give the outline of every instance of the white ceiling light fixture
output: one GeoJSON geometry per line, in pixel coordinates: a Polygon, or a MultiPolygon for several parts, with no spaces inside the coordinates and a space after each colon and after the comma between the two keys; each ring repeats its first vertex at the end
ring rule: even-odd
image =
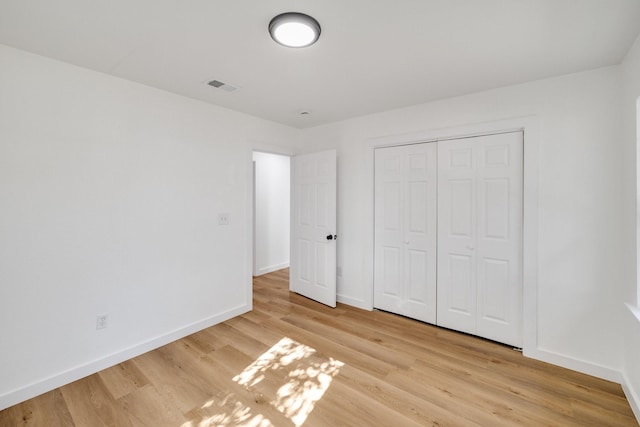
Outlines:
{"type": "Polygon", "coordinates": [[[310,46],[316,42],[320,36],[321,30],[319,23],[313,18],[305,14],[294,12],[288,12],[276,16],[271,21],[269,25],[269,32],[274,41],[286,47],[299,48],[310,46]]]}

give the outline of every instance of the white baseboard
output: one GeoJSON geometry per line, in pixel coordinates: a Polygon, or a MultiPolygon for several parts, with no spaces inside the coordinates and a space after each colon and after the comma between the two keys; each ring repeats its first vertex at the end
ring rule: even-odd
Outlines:
{"type": "Polygon", "coordinates": [[[0,410],[4,409],[39,395],[115,365],[167,344],[201,330],[247,312],[251,310],[251,304],[246,304],[175,330],[119,351],[70,369],[4,394],[0,396],[0,410]]]}
{"type": "Polygon", "coordinates": [[[626,397],[638,422],[640,423],[640,397],[636,391],[632,386],[626,375],[614,369],[568,357],[544,350],[537,350],[533,352],[524,352],[525,356],[529,357],[559,366],[621,384],[626,397]]]}
{"type": "Polygon", "coordinates": [[[256,272],[255,276],[260,276],[266,274],[283,269],[289,267],[289,262],[285,262],[287,263],[283,263],[266,267],[262,268],[259,268],[256,272]]]}
{"type": "Polygon", "coordinates": [[[622,381],[622,376],[621,372],[615,369],[570,357],[540,348],[531,350],[524,347],[523,354],[528,357],[545,362],[569,369],[589,375],[610,381],[620,384],[622,381]]]}
{"type": "MultiPolygon", "coordinates": [[[[640,384],[637,380],[637,371],[634,377],[636,384],[632,380],[628,374],[631,367],[637,368],[637,349],[633,346],[625,350],[629,352],[626,356],[626,365],[622,375],[622,387],[638,422],[640,425],[640,384]]],[[[631,322],[625,339],[631,343],[637,343],[637,339],[640,337],[637,333],[640,329],[640,307],[633,305],[626,303],[630,316],[627,322],[631,322]]]]}
{"type": "Polygon", "coordinates": [[[640,397],[636,391],[632,386],[626,375],[623,374],[622,383],[622,387],[626,397],[639,424],[640,424],[640,397]]]}

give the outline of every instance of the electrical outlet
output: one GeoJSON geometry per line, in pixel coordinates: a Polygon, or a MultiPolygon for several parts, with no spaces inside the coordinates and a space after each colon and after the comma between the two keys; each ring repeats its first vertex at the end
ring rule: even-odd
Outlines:
{"type": "Polygon", "coordinates": [[[218,225],[228,225],[229,223],[229,214],[227,213],[219,213],[218,216],[218,225]]]}
{"type": "Polygon", "coordinates": [[[99,315],[98,317],[97,315],[96,325],[96,329],[103,329],[107,327],[107,319],[108,319],[107,315],[99,315]]]}

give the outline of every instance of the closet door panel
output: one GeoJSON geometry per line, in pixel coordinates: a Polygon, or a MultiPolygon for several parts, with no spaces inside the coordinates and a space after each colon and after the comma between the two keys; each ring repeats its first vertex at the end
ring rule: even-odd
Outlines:
{"type": "Polygon", "coordinates": [[[419,304],[424,304],[428,302],[429,298],[428,288],[425,284],[428,278],[429,272],[434,267],[429,265],[428,255],[427,252],[418,250],[409,250],[407,253],[407,261],[408,266],[407,273],[407,293],[406,291],[407,302],[411,302],[419,304]]]}
{"type": "Polygon", "coordinates": [[[436,323],[437,269],[437,147],[435,143],[424,143],[402,147],[405,155],[405,162],[406,172],[405,176],[404,235],[404,270],[405,274],[403,287],[405,291],[402,310],[401,314],[430,323],[436,323]]]}
{"type": "MultiPolygon", "coordinates": [[[[402,294],[402,282],[401,259],[400,248],[389,246],[383,246],[381,251],[383,271],[381,283],[381,293],[387,298],[394,300],[401,298],[402,294]]],[[[395,301],[397,305],[392,305],[392,307],[401,305],[399,301],[395,301]]]]}
{"type": "Polygon", "coordinates": [[[522,347],[522,132],[516,132],[448,141],[438,143],[439,163],[438,208],[438,324],[516,346],[522,347]]]}
{"type": "Polygon", "coordinates": [[[435,144],[418,144],[414,145],[375,149],[375,260],[374,283],[374,307],[432,323],[436,322],[436,249],[437,227],[436,223],[437,183],[437,153],[435,144]]]}
{"type": "Polygon", "coordinates": [[[508,322],[509,318],[509,274],[510,266],[508,260],[483,257],[480,264],[479,279],[479,293],[480,297],[478,303],[480,307],[479,311],[480,317],[486,321],[503,324],[508,322]]]}
{"type": "Polygon", "coordinates": [[[403,167],[403,156],[401,152],[392,150],[376,150],[375,155],[375,256],[374,285],[374,304],[376,308],[396,312],[402,305],[403,291],[402,287],[403,279],[403,259],[402,255],[403,245],[402,237],[403,217],[402,207],[404,202],[403,187],[404,172],[403,167]]]}
{"type": "Polygon", "coordinates": [[[456,254],[449,254],[448,258],[446,261],[449,286],[441,290],[448,299],[447,309],[455,314],[464,316],[472,321],[471,317],[475,315],[475,308],[476,302],[473,293],[474,261],[471,256],[456,254]]]}
{"type": "Polygon", "coordinates": [[[438,288],[437,313],[437,324],[446,327],[470,333],[476,333],[476,253],[475,248],[476,218],[475,214],[477,199],[473,144],[466,139],[438,144],[438,244],[437,253],[438,265],[437,284],[438,288]]]}
{"type": "Polygon", "coordinates": [[[523,175],[522,166],[523,158],[522,133],[518,132],[475,138],[478,155],[478,234],[477,249],[479,262],[478,279],[478,314],[477,333],[481,336],[522,348],[522,195],[523,175]]]}

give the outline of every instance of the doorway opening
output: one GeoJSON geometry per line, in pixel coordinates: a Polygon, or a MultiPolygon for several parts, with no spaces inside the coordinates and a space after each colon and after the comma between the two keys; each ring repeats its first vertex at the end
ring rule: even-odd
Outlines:
{"type": "Polygon", "coordinates": [[[289,267],[290,255],[290,156],[254,151],[252,155],[253,163],[253,186],[254,190],[253,199],[253,253],[252,276],[258,276],[289,267]]]}

